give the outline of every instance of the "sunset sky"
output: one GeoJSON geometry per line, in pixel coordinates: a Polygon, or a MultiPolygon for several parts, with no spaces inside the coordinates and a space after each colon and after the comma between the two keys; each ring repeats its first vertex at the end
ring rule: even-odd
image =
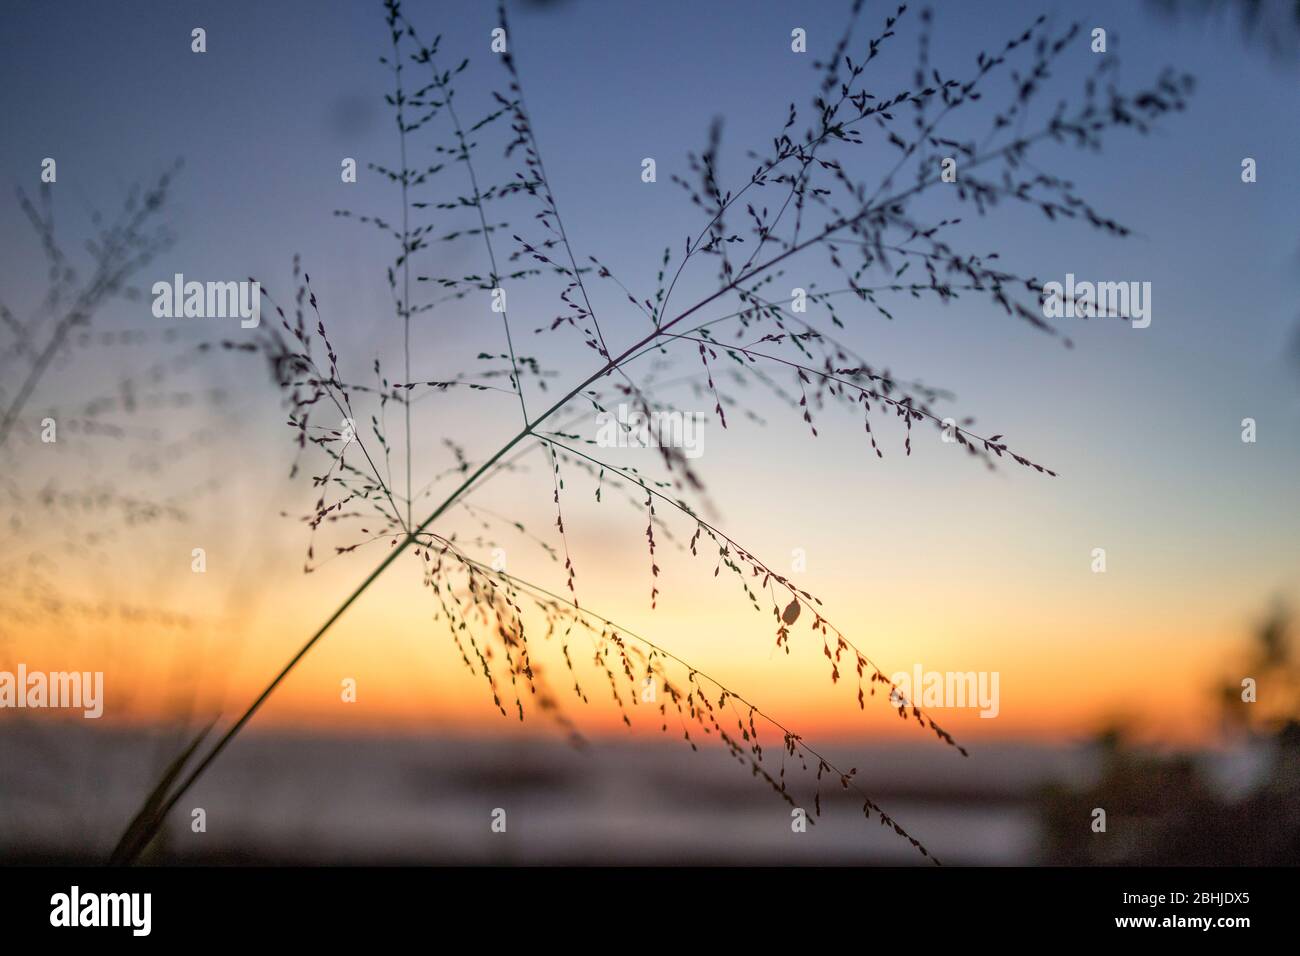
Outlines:
{"type": "MultiPolygon", "coordinates": [[[[767,423],[712,417],[712,399],[680,388],[681,409],[709,413],[700,466],[719,527],[782,574],[802,548],[807,569],[794,576],[883,671],[998,671],[1001,714],[934,713],[959,738],[1083,736],[1111,717],[1130,716],[1169,741],[1206,742],[1215,723],[1209,692],[1275,597],[1300,597],[1300,363],[1295,356],[1300,269],[1297,74],[1228,22],[1169,21],[1142,3],[1093,4],[1028,125],[1061,98],[1075,99],[1093,62],[1086,31],[1106,26],[1121,86],[1143,87],[1167,64],[1197,77],[1190,107],[1147,137],[1118,132],[1099,155],[1052,145],[1030,155],[1135,233],[1122,240],[1009,207],[982,218],[952,200],[926,199],[926,216],[962,215],[954,234],[968,250],[1000,251],[1003,267],[1039,278],[1151,282],[1152,325],[1059,319],[1073,350],[970,297],[947,306],[895,296],[892,323],[845,297],[837,303],[842,339],[879,368],[953,392],[943,409],[1060,474],[1055,479],[1013,465],[991,473],[926,428],[904,455],[902,426],[880,419],[878,460],[857,418],[831,408],[819,413],[815,439],[796,413],[760,396],[745,399],[767,423]],[[1241,182],[1242,158],[1257,160],[1258,183],[1241,182]],[[1093,548],[1106,549],[1107,572],[1092,573],[1093,548]],[[1257,421],[1258,441],[1240,440],[1246,417],[1257,421]]],[[[104,670],[107,722],[238,713],[387,551],[387,538],[302,575],[317,456],[290,482],[294,437],[261,357],[192,350],[199,342],[240,336],[237,320],[154,319],[147,297],[114,303],[95,318],[94,332],[143,330],[141,343],[80,345],[51,368],[1,459],[3,503],[0,669],[104,670]],[[129,376],[138,410],[105,414],[130,430],[118,439],[66,431],[54,447],[36,438],[45,414],[77,416],[101,394],[123,401],[129,376]],[[184,518],[129,523],[79,510],[83,490],[107,488],[140,501],[175,502],[184,518]],[[26,583],[37,571],[66,602],[56,615],[26,583]],[[122,612],[128,606],[185,617],[183,628],[122,612]],[[206,549],[207,573],[191,573],[193,547],[206,549]]],[[[392,247],[336,209],[399,217],[398,194],[364,164],[397,162],[380,3],[18,4],[8,10],[0,50],[15,81],[0,88],[0,168],[7,184],[35,192],[43,157],[58,159],[57,224],[71,251],[89,230],[89,213],[184,158],[167,214],[178,241],[136,280],[256,278],[281,303],[293,299],[292,257],[300,253],[347,378],[372,382],[375,357],[400,380],[402,334],[384,274],[392,247]],[[342,158],[358,159],[359,182],[339,182],[342,158]],[[207,54],[189,51],[194,26],[207,29],[207,54]]],[[[512,47],[564,224],[580,257],[595,255],[642,298],[652,295],[663,249],[700,230],[700,215],[671,181],[722,116],[722,180],[742,183],[795,102],[805,112],[818,80],[809,62],[835,43],[848,3],[657,2],[631,14],[621,3],[512,4],[512,47]],[[790,53],[792,28],[807,29],[810,54],[790,53]],[[642,158],[656,158],[658,183],[640,181],[642,158]]],[[[808,736],[912,735],[878,696],[859,712],[852,680],[831,687],[820,640],[799,620],[788,653],[777,649],[770,608],[756,612],[706,548],[696,560],[661,541],[658,607],[652,611],[644,510],[576,470],[565,472],[564,517],[582,605],[650,638],[808,736]]],[[[265,707],[254,726],[518,731],[495,711],[482,679],[466,672],[413,556],[404,556],[353,606],[265,707]],[[358,703],[340,701],[342,679],[357,680],[358,703]]],[[[414,405],[416,487],[454,464],[441,439],[451,436],[479,461],[518,431],[519,404],[511,394],[449,390],[414,405]]],[[[468,120],[489,111],[506,76],[488,47],[493,4],[411,4],[408,12],[451,65],[470,57],[457,102],[468,120]]],[[[499,318],[473,297],[416,316],[413,379],[445,379],[504,349],[499,318]]],[[[529,407],[544,407],[596,367],[575,330],[546,331],[559,304],[551,280],[510,292],[517,349],[558,372],[545,393],[526,382],[529,407]]],[[[1076,4],[940,4],[930,61],[958,76],[1040,8],[1063,30],[1076,4]]],[[[11,191],[0,205],[0,302],[26,317],[44,296],[45,258],[11,191]]],[[[557,546],[549,466],[535,444],[518,472],[491,479],[469,503],[516,518],[557,546]]],[[[569,715],[588,733],[620,730],[598,672],[587,669],[591,705],[574,702],[555,642],[539,659],[569,715]]],[[[512,573],[562,593],[565,572],[525,537],[495,525],[512,573]]],[[[883,95],[911,84],[917,24],[908,22],[865,77],[883,95]]],[[[616,284],[592,280],[597,316],[624,347],[646,332],[616,284]]],[[[417,274],[449,277],[487,269],[481,246],[458,242],[421,253],[417,274]]],[[[821,254],[790,262],[773,288],[840,286],[821,254]]],[[[489,563],[476,520],[461,510],[437,527],[489,563]]],[[[481,136],[489,182],[514,173],[493,127],[481,136]]],[[[683,307],[710,290],[711,265],[687,273],[675,299],[683,307]]],[[[654,451],[619,450],[611,458],[658,474],[654,451]]],[[[441,129],[416,139],[413,165],[432,164],[441,129]]],[[[667,378],[700,371],[692,346],[682,344],[667,378]]],[[[594,437],[595,417],[576,408],[568,431],[594,437]]],[[[404,462],[394,405],[388,408],[396,473],[404,462]]],[[[317,557],[357,539],[334,532],[318,539],[317,557]]],[[[860,37],[876,31],[885,6],[869,1],[860,37]]],[[[6,403],[22,363],[0,364],[6,403]]],[[[462,170],[450,169],[441,196],[464,190],[462,170]]],[[[660,509],[681,542],[694,526],[660,509]]],[[[534,237],[537,226],[516,211],[511,227],[534,237]]],[[[957,116],[950,136],[983,129],[957,116]]],[[[438,234],[465,223],[434,217],[438,234]]]]}

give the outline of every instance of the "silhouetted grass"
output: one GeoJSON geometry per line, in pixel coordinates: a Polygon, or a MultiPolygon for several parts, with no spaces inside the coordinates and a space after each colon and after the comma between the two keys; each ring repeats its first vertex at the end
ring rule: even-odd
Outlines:
{"type": "MultiPolygon", "coordinates": [[[[617,401],[649,412],[679,409],[654,377],[679,357],[691,368],[682,381],[710,400],[720,427],[757,413],[726,390],[732,380],[768,392],[817,437],[821,415],[834,405],[860,416],[876,456],[886,453],[880,427],[893,421],[903,454],[910,454],[913,426],[942,430],[989,468],[1004,460],[1049,476],[1054,472],[1011,447],[1001,434],[976,435],[969,417],[949,426],[936,408],[947,393],[899,380],[840,341],[848,313],[840,298],[862,304],[862,318],[894,319],[895,298],[949,306],[967,297],[990,302],[1008,316],[1053,337],[1060,334],[1042,315],[1040,281],[1003,268],[996,254],[956,246],[957,215],[925,219],[914,200],[940,186],[940,158],[960,160],[950,200],[982,218],[1004,204],[1035,207],[1051,220],[1075,220],[1119,238],[1128,232],[1027,155],[1047,142],[1095,149],[1117,127],[1146,132],[1153,120],[1182,106],[1191,80],[1165,72],[1151,89],[1125,95],[1107,80],[1115,58],[1101,56],[1076,105],[1058,104],[1035,126],[1028,116],[1062,51],[1081,37],[1078,23],[1055,33],[1041,16],[964,72],[929,63],[930,12],[921,12],[915,82],[907,89],[867,91],[863,81],[883,46],[893,43],[909,8],[900,5],[864,42],[856,37],[864,4],[858,0],[832,56],[814,64],[820,77],[809,110],[781,106],[785,122],[761,152],[748,153],[754,172],[730,189],[718,180],[723,126],[714,124],[702,152],[688,156],[689,178],[671,177],[704,221],[681,245],[667,245],[650,295],[635,293],[599,261],[576,251],[542,160],[503,5],[497,15],[511,46],[502,56],[507,85],[472,122],[458,109],[457,84],[469,61],[445,66],[438,37],[426,43],[396,0],[385,0],[391,92],[400,148],[399,167],[370,166],[400,191],[400,220],[340,211],[395,244],[387,279],[403,334],[402,381],[392,381],[376,359],[373,384],[345,378],[308,276],[295,265],[296,296],[287,310],[268,297],[279,319],[256,342],[226,345],[264,354],[285,394],[299,454],[321,457],[305,570],[318,566],[317,535],[326,526],[348,536],[330,558],[385,540],[389,551],[327,617],[243,714],[175,787],[164,780],[116,857],[129,861],[286,676],[384,571],[409,552],[419,563],[468,670],[483,678],[500,713],[524,718],[526,700],[574,730],[529,650],[535,615],[559,641],[576,700],[590,699],[570,649],[573,636],[590,640],[591,658],[628,723],[647,679],[664,694],[655,707],[662,730],[690,742],[711,736],[793,807],[800,782],[787,781],[787,760],[807,776],[815,813],[820,811],[822,781],[859,792],[865,813],[928,852],[842,770],[776,717],[650,638],[634,633],[579,602],[579,572],[565,532],[566,471],[593,479],[595,499],[617,487],[645,517],[651,607],[659,595],[658,549],[673,536],[666,513],[691,531],[684,549],[728,573],[755,611],[771,613],[775,644],[788,652],[797,629],[821,642],[832,683],[853,674],[860,708],[881,684],[884,700],[897,690],[864,649],[830,620],[818,598],[709,519],[706,478],[679,448],[659,447],[662,476],[614,464],[586,447],[595,442],[570,431],[617,401]],[[496,289],[558,283],[556,318],[537,335],[573,334],[592,355],[591,371],[554,398],[546,397],[553,372],[521,352],[508,307],[501,310],[503,349],[444,381],[411,380],[412,319],[472,298],[483,303],[496,289]],[[428,395],[490,391],[517,396],[521,427],[484,458],[472,462],[454,438],[443,439],[455,461],[420,489],[413,484],[411,404],[428,395]],[[514,526],[564,566],[562,592],[480,564],[442,525],[461,508],[486,525],[514,526]],[[549,461],[555,532],[545,537],[466,501],[484,483],[539,450],[549,461]],[[796,257],[820,252],[842,278],[843,288],[808,290],[809,313],[789,311],[770,287],[796,257]],[[411,265],[449,242],[481,245],[485,271],[461,276],[415,275],[439,297],[413,302],[411,265]],[[990,115],[982,142],[945,138],[938,129],[955,111],[977,112],[995,74],[1009,83],[1008,101],[990,115]],[[595,308],[591,290],[596,282],[613,284],[638,321],[632,332],[595,308]],[[401,406],[404,482],[392,480],[395,443],[383,425],[389,404],[401,406]],[[712,275],[711,291],[683,305],[675,295],[688,266],[712,275]],[[504,165],[489,162],[482,139],[503,139],[504,165]],[[316,423],[325,412],[359,424],[346,431],[316,423]],[[515,208],[527,209],[526,228],[504,219],[515,208]],[[445,478],[454,486],[439,499],[430,490],[445,478]],[[780,767],[764,738],[780,740],[780,767]]],[[[906,701],[889,705],[955,748],[953,738],[922,710],[906,701]]]]}

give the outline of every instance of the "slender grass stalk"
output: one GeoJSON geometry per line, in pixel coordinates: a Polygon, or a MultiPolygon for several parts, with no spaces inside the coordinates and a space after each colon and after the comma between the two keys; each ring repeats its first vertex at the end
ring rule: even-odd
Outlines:
{"type": "MultiPolygon", "coordinates": [[[[516,446],[534,433],[534,429],[587,388],[655,340],[668,334],[673,327],[742,284],[810,246],[872,214],[876,207],[869,207],[853,217],[831,225],[818,235],[777,254],[765,262],[736,277],[724,286],[650,332],[571,389],[503,445],[475,470],[422,521],[408,532],[380,563],[371,571],[300,648],[230,728],[198,763],[157,812],[157,825],[161,824],[179,801],[239,733],[276,689],[347,610],[420,535],[445,513],[477,480],[516,446]]],[[[906,195],[923,188],[919,184],[882,205],[898,202],[906,195]]],[[[132,856],[121,862],[132,863],[136,857],[132,856]]]]}
{"type": "MultiPolygon", "coordinates": [[[[996,57],[984,54],[977,60],[978,72],[968,82],[940,81],[937,71],[934,74],[934,87],[921,92],[901,92],[896,98],[869,103],[870,95],[853,92],[854,81],[876,55],[878,44],[893,34],[892,27],[906,7],[887,19],[882,34],[871,42],[866,59],[856,64],[844,56],[849,76],[846,83],[838,80],[839,54],[828,65],[822,96],[815,101],[820,113],[821,131],[810,130],[806,142],[794,143],[788,136],[777,137],[774,158],[761,162],[755,174],[734,194],[723,195],[715,177],[714,163],[718,138],[716,127],[710,139],[709,148],[698,163],[691,159],[703,182],[704,199],[692,192],[693,201],[710,213],[707,223],[692,242],[688,237],[687,248],[657,308],[651,307],[654,327],[617,355],[612,356],[587,294],[579,263],[561,221],[538,153],[530,122],[524,109],[513,54],[502,56],[512,79],[513,101],[497,96],[514,118],[514,129],[519,138],[511,146],[522,144],[533,180],[524,180],[528,190],[542,196],[543,213],[538,218],[558,237],[542,247],[548,250],[555,241],[563,246],[568,266],[555,263],[540,248],[518,240],[526,254],[556,269],[570,279],[569,289],[578,288],[583,300],[583,307],[574,311],[579,318],[590,318],[596,336],[587,342],[605,361],[540,414],[530,418],[523,394],[519,358],[516,355],[508,317],[504,319],[511,374],[523,415],[523,427],[474,469],[461,457],[465,478],[418,524],[412,522],[415,495],[411,478],[410,318],[413,310],[409,298],[409,257],[420,242],[412,240],[408,219],[410,172],[406,165],[404,106],[406,105],[400,73],[399,37],[404,29],[415,40],[414,30],[401,16],[397,0],[385,0],[393,40],[399,128],[402,130],[402,237],[403,296],[400,310],[405,329],[403,334],[406,381],[404,398],[407,440],[406,521],[397,514],[403,532],[395,537],[389,552],[314,632],[238,719],[164,800],[156,792],[145,805],[156,810],[144,815],[142,827],[145,838],[124,846],[118,858],[128,863],[148,844],[148,832],[157,832],[170,811],[247,724],[275,690],[334,624],[411,545],[427,546],[421,537],[432,536],[444,544],[444,551],[452,546],[448,540],[433,534],[433,525],[484,478],[496,473],[509,459],[506,457],[531,436],[552,453],[553,475],[558,476],[557,446],[604,469],[607,465],[537,430],[589,388],[617,371],[636,395],[642,392],[629,377],[624,366],[667,342],[689,341],[698,346],[710,388],[714,385],[705,351],[716,343],[702,332],[713,322],[677,330],[688,318],[733,293],[752,308],[776,308],[757,293],[763,282],[780,264],[819,244],[831,247],[832,263],[840,265],[832,242],[860,243],[882,259],[885,248],[882,238],[888,228],[910,229],[913,238],[920,236],[931,245],[931,253],[901,248],[904,254],[928,255],[926,264],[932,267],[938,261],[968,275],[976,288],[982,288],[1010,314],[1017,315],[1039,328],[1050,329],[1019,302],[1012,303],[1003,292],[1001,282],[1010,274],[973,264],[975,257],[965,262],[947,250],[943,242],[932,237],[948,220],[929,231],[910,222],[904,213],[908,200],[942,180],[932,165],[921,166],[914,186],[898,190],[886,199],[878,198],[891,187],[893,177],[925,143],[934,144],[934,132],[939,122],[959,105],[978,99],[980,94],[972,92],[984,77],[1006,61],[1007,54],[1033,39],[1035,29],[1045,21],[1040,17],[1032,27],[1006,45],[996,57]],[[942,98],[944,109],[928,124],[917,119],[918,134],[910,144],[889,133],[891,143],[902,151],[902,156],[867,199],[865,190],[855,187],[838,165],[815,156],[819,145],[830,140],[860,144],[855,125],[873,119],[888,118],[887,108],[910,102],[922,110],[929,98],[942,98]],[[753,186],[767,185],[774,170],[793,160],[798,170],[772,179],[775,182],[789,182],[789,190],[777,209],[776,219],[765,222],[766,210],[759,214],[751,204],[748,211],[755,221],[759,243],[736,270],[727,255],[728,236],[723,229],[724,216],[736,206],[753,186]],[[719,285],[715,291],[663,322],[667,306],[687,263],[700,253],[720,256],[719,285]],[[832,191],[807,191],[811,173],[818,167],[831,170],[835,182],[847,187],[857,212],[841,214],[827,197],[832,191]],[[791,207],[797,214],[793,237],[779,241],[782,249],[757,264],[754,263],[769,242],[775,239],[774,227],[791,207]],[[826,208],[828,223],[801,239],[805,205],[810,199],[826,208]],[[849,121],[835,118],[841,106],[852,104],[859,114],[849,121]],[[823,98],[839,83],[841,96],[833,104],[823,98]],[[843,233],[851,233],[853,238],[841,240],[843,233]]],[[[1038,133],[1020,135],[996,150],[986,147],[979,151],[951,142],[951,147],[963,153],[963,185],[959,188],[972,190],[978,202],[997,195],[999,187],[982,185],[971,172],[994,160],[1003,160],[1013,169],[1031,145],[1046,139],[1076,138],[1081,144],[1094,145],[1099,130],[1111,125],[1137,125],[1144,130],[1145,117],[1181,106],[1175,85],[1162,79],[1162,89],[1170,98],[1144,96],[1127,103],[1116,94],[1108,117],[1098,115],[1090,102],[1078,118],[1066,120],[1060,110],[1038,133]]],[[[495,288],[501,279],[483,206],[485,198],[470,158],[470,148],[459,119],[450,104],[453,94],[434,69],[435,80],[428,88],[442,88],[459,146],[458,154],[468,164],[473,199],[468,204],[476,207],[490,262],[492,284],[495,288]]],[[[864,369],[841,370],[828,365],[824,371],[746,346],[734,351],[752,362],[771,361],[795,370],[802,387],[807,375],[816,376],[822,383],[865,391],[853,379],[864,374],[864,369]]],[[[1048,181],[1063,191],[1066,203],[1053,203],[1014,193],[1008,183],[1005,192],[1020,200],[1037,203],[1050,218],[1084,214],[1095,227],[1123,235],[1122,227],[1095,214],[1091,208],[1070,193],[1061,182],[1048,181]]],[[[1077,24],[1051,45],[1046,36],[1038,37],[1038,61],[1027,82],[1020,80],[1014,105],[1007,112],[1014,117],[1032,96],[1049,60],[1063,49],[1078,30],[1077,24]]],[[[696,533],[707,528],[710,534],[719,536],[739,553],[757,573],[762,568],[795,596],[780,618],[778,645],[786,634],[786,627],[797,619],[801,602],[794,586],[738,547],[734,540],[710,524],[699,522],[696,533]]],[[[649,510],[649,536],[653,566],[655,517],[653,506],[656,493],[662,500],[671,500],[647,486],[643,479],[630,479],[620,469],[615,472],[623,479],[634,480],[648,493],[645,504],[649,510]]],[[[885,400],[902,417],[910,431],[913,419],[938,418],[914,407],[910,400],[885,400]]],[[[316,383],[328,391],[342,388],[332,350],[330,377],[316,383]]],[[[871,301],[870,291],[857,283],[857,274],[850,274],[850,287],[861,298],[871,301]]],[[[526,648],[521,646],[519,667],[531,677],[526,648]]],[[[725,428],[722,398],[714,387],[716,409],[725,428]]],[[[1046,470],[1020,456],[1012,455],[1019,464],[1046,470]]],[[[1005,115],[999,115],[995,130],[1011,124],[1005,115]]],[[[932,269],[931,291],[943,294],[932,269]]],[[[384,484],[367,452],[366,456],[381,488],[384,484]]],[[[951,744],[953,740],[931,721],[930,726],[951,744]]],[[[882,383],[889,380],[865,370],[868,377],[882,383]]],[[[505,652],[513,668],[516,664],[508,643],[505,652]]],[[[1000,436],[982,440],[986,451],[1000,436]]],[[[579,611],[576,600],[557,599],[579,611]]],[[[167,791],[172,780],[166,779],[158,786],[167,791]]],[[[814,627],[827,625],[819,613],[814,627]]],[[[855,15],[862,7],[861,0],[853,4],[855,15]]],[[[913,714],[920,720],[922,713],[912,704],[913,714]]],[[[559,483],[556,477],[556,501],[559,505],[559,483]]],[[[786,128],[795,123],[793,110],[786,128]]],[[[498,7],[504,27],[504,7],[498,7]]],[[[468,567],[474,562],[458,557],[468,567]]],[[[859,669],[864,656],[858,651],[859,669]]],[[[808,335],[814,334],[812,327],[806,325],[808,335]]],[[[628,293],[639,309],[643,306],[628,293]]],[[[564,535],[562,518],[557,523],[564,535]]],[[[426,383],[430,385],[449,385],[454,383],[426,383]]],[[[929,78],[922,77],[919,81],[923,86],[929,78]]],[[[814,753],[824,766],[826,761],[814,753]]],[[[432,54],[425,48],[426,59],[432,54]]],[[[894,823],[900,834],[907,835],[894,823]]],[[[811,423],[808,412],[803,417],[811,423]]],[[[685,664],[673,654],[672,659],[685,664]]]]}

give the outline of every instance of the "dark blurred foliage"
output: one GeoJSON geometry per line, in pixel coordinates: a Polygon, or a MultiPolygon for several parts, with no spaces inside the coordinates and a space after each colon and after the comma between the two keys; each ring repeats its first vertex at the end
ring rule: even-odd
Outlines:
{"type": "Polygon", "coordinates": [[[1263,49],[1276,64],[1295,65],[1300,59],[1300,0],[1149,0],[1150,5],[1161,14],[1174,21],[1193,22],[1208,20],[1219,26],[1237,31],[1248,48],[1263,49]]]}
{"type": "Polygon", "coordinates": [[[1226,677],[1214,693],[1230,742],[1262,753],[1264,762],[1254,784],[1229,797],[1207,777],[1203,764],[1185,755],[1155,755],[1134,746],[1122,728],[1107,728],[1096,739],[1102,762],[1096,784],[1080,790],[1057,784],[1043,791],[1041,805],[1043,828],[1042,862],[1051,865],[1281,865],[1300,863],[1300,665],[1293,642],[1294,632],[1288,611],[1280,604],[1256,630],[1243,658],[1244,669],[1233,671],[1254,679],[1259,702],[1243,701],[1242,677],[1226,677]],[[1106,833],[1092,830],[1094,807],[1106,810],[1106,833]]]}

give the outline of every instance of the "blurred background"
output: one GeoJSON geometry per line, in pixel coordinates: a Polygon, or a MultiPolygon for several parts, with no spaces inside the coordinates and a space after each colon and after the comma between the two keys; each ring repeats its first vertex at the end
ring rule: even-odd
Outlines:
{"type": "MultiPolygon", "coordinates": [[[[788,655],[733,581],[684,548],[693,526],[666,513],[654,610],[642,507],[575,469],[566,473],[565,524],[581,602],[713,675],[811,742],[947,864],[1294,863],[1300,844],[1300,665],[1291,610],[1300,594],[1300,369],[1297,6],[1289,2],[1046,3],[936,4],[930,62],[958,76],[1042,12],[1061,30],[1077,19],[1085,30],[1054,71],[1038,119],[1079,90],[1093,64],[1087,31],[1105,26],[1115,82],[1139,87],[1169,64],[1197,78],[1191,105],[1148,137],[1116,135],[1100,154],[1053,146],[1033,156],[1135,232],[1121,241],[1013,208],[962,222],[960,238],[1029,276],[1152,282],[1152,326],[1075,322],[1070,350],[981,301],[891,303],[895,320],[837,305],[844,341],[895,376],[944,389],[943,408],[1060,473],[986,469],[942,444],[883,430],[878,460],[855,418],[825,409],[816,437],[778,402],[726,380],[750,413],[707,422],[700,466],[719,526],[823,600],[826,614],[885,671],[998,672],[999,715],[957,708],[934,711],[968,758],[893,712],[879,692],[859,710],[853,681],[830,682],[820,639],[795,628],[788,655]],[[1258,182],[1241,182],[1244,157],[1257,160],[1258,182]]],[[[281,399],[263,357],[220,346],[240,335],[237,321],[154,319],[148,287],[173,276],[224,281],[253,277],[288,307],[299,254],[349,380],[401,367],[402,332],[386,275],[392,244],[335,210],[399,217],[398,195],[367,163],[396,164],[381,3],[16,3],[0,41],[3,178],[14,187],[0,204],[0,408],[18,410],[0,448],[0,670],[103,671],[106,714],[92,721],[49,710],[0,709],[0,860],[17,863],[103,860],[159,775],[202,725],[230,723],[383,555],[387,538],[333,558],[344,538],[317,540],[317,571],[303,574],[315,465],[301,464],[281,399]],[[150,260],[86,322],[57,334],[76,287],[105,259],[104,226],[147,207],[147,189],[182,159],[141,237],[150,260]],[[43,158],[57,158],[58,182],[41,190],[43,158]],[[340,161],[358,159],[358,182],[340,182],[340,161]],[[190,52],[192,28],[206,29],[207,53],[190,52]],[[58,421],[58,442],[40,441],[45,419],[58,421]]],[[[790,808],[721,747],[661,731],[657,710],[617,707],[592,662],[575,662],[589,700],[574,699],[557,640],[536,645],[562,712],[501,716],[481,676],[468,671],[414,559],[399,561],[345,615],[186,798],[148,858],[154,862],[925,863],[906,841],[861,816],[861,803],[788,758],[796,803],[823,807],[806,833],[792,832],[790,808]]],[[[700,228],[699,213],[670,181],[722,117],[721,180],[743,181],[795,102],[805,110],[819,79],[808,63],[840,35],[850,4],[555,2],[512,2],[512,44],[556,198],[578,253],[596,255],[643,297],[651,294],[664,250],[700,228]],[[789,52],[792,28],[808,31],[809,56],[789,52]],[[642,158],[656,158],[658,183],[641,182],[642,158]]],[[[566,573],[534,537],[556,544],[550,463],[534,450],[443,527],[486,564],[499,548],[513,573],[562,592],[566,573]]],[[[412,467],[431,507],[460,459],[480,460],[518,430],[518,405],[510,394],[448,390],[416,403],[412,467]]],[[[507,79],[489,48],[494,10],[468,1],[406,7],[450,65],[469,57],[457,103],[467,119],[488,114],[507,79]]],[[[414,378],[451,379],[503,350],[497,316],[453,299],[415,318],[414,378]]],[[[556,295],[541,287],[511,295],[519,348],[549,373],[524,385],[539,405],[593,368],[577,332],[551,331],[556,295]]],[[[871,65],[868,90],[907,89],[916,60],[915,23],[871,65]]],[[[457,276],[483,269],[481,246],[435,243],[415,264],[420,275],[457,276]]],[[[624,345],[643,332],[620,289],[595,283],[597,315],[624,345]]],[[[828,288],[825,266],[792,262],[779,283],[828,288]]],[[[503,129],[482,131],[483,162],[506,179],[503,129]]],[[[678,408],[710,413],[712,394],[686,383],[678,408]]],[[[782,765],[781,732],[759,726],[771,772],[782,765]]],[[[680,302],[710,287],[704,270],[683,276],[680,302]]],[[[441,232],[465,227],[464,209],[431,214],[441,232]]],[[[419,165],[438,161],[437,135],[414,144],[419,165]]],[[[620,462],[655,467],[631,448],[620,462]]]]}

